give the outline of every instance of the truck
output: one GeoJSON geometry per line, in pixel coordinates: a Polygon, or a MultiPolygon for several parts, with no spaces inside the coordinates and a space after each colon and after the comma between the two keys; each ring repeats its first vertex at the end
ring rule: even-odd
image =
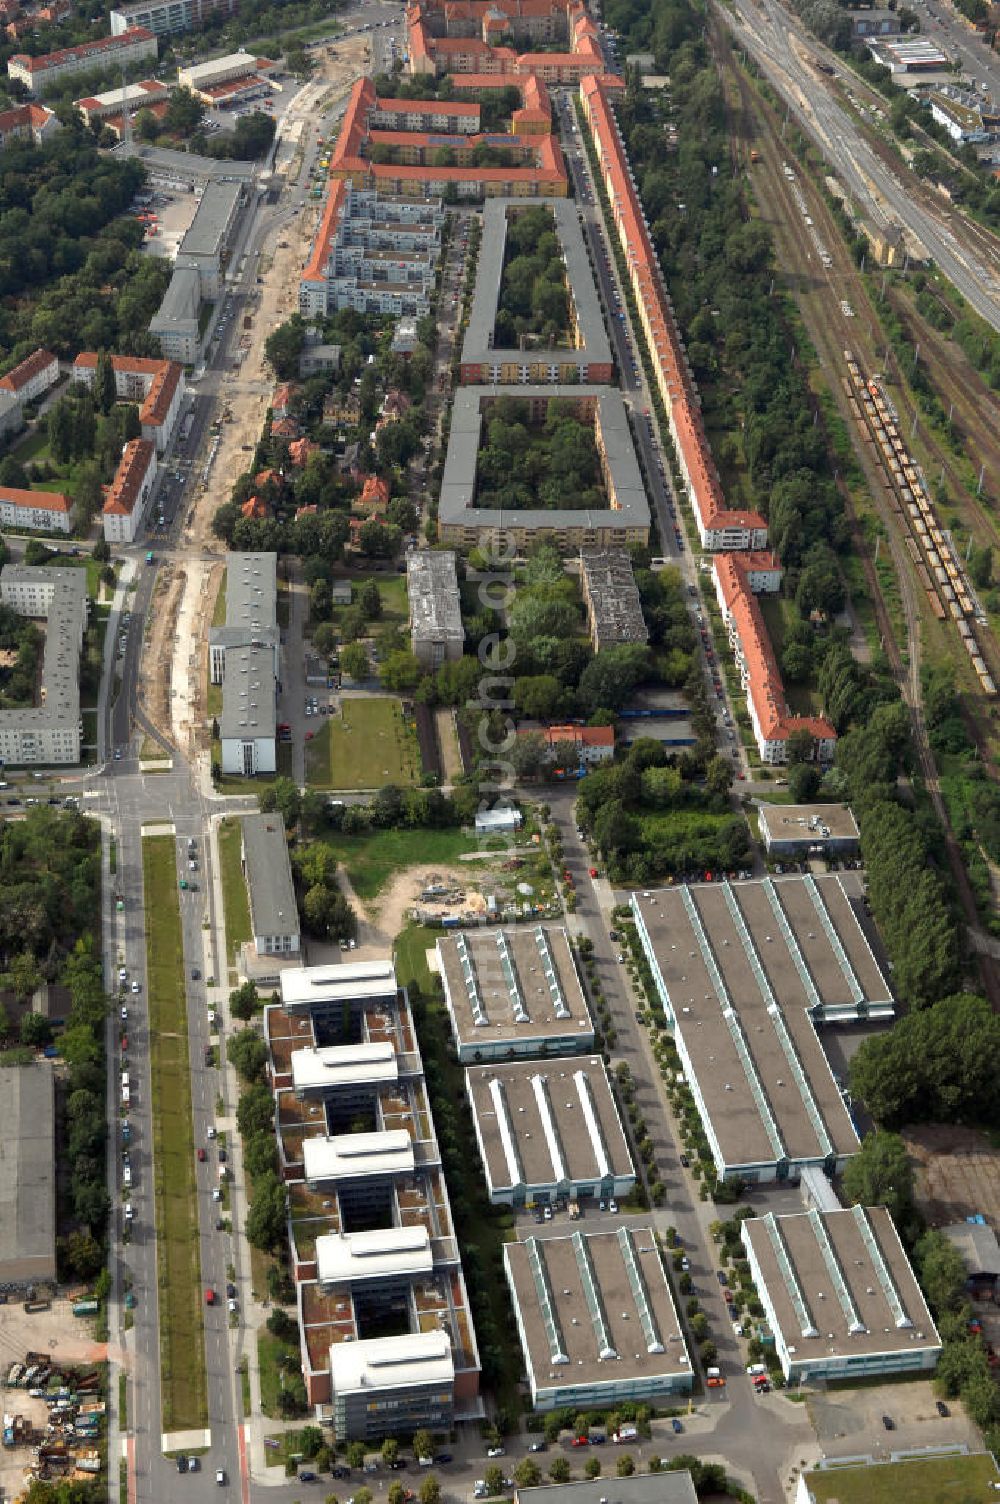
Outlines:
{"type": "Polygon", "coordinates": [[[713,1388],[720,1387],[725,1387],[726,1380],[718,1367],[708,1367],[706,1370],[706,1379],[707,1387],[713,1388]]]}
{"type": "Polygon", "coordinates": [[[145,560],[146,564],[149,565],[153,564],[154,560],[154,554],[152,550],[146,551],[145,560]]]}
{"type": "Polygon", "coordinates": [[[99,1301],[95,1298],[87,1298],[76,1302],[71,1309],[74,1317],[85,1317],[98,1314],[99,1310],[99,1301]]]}
{"type": "Polygon", "coordinates": [[[638,1436],[638,1431],[636,1425],[629,1423],[624,1423],[619,1426],[618,1430],[613,1433],[613,1441],[618,1444],[636,1440],[638,1436]]]}

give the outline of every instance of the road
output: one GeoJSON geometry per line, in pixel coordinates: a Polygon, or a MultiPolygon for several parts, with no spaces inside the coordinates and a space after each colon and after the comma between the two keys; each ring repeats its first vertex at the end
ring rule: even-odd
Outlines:
{"type": "Polygon", "coordinates": [[[733,30],[735,43],[752,54],[799,122],[820,149],[830,169],[837,176],[866,215],[877,226],[905,225],[972,307],[992,327],[1000,332],[1000,260],[989,246],[974,252],[970,247],[974,241],[982,246],[982,237],[959,226],[956,215],[954,229],[947,222],[947,211],[932,212],[917,191],[917,179],[901,166],[895,172],[865,138],[855,120],[833,95],[831,81],[807,61],[816,56],[837,72],[843,72],[844,62],[803,31],[796,19],[776,0],[734,0],[734,8],[718,5],[715,12],[733,30]]]}

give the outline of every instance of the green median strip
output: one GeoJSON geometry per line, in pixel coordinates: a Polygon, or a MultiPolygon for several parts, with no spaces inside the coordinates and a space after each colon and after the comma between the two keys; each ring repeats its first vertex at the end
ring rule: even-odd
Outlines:
{"type": "Polygon", "coordinates": [[[152,836],[143,838],[143,856],[154,1151],[159,1301],[162,1431],[207,1427],[207,1389],[201,1292],[197,1188],[195,1170],[185,985],[174,836],[152,836]]]}
{"type": "Polygon", "coordinates": [[[230,960],[241,945],[251,939],[251,922],[247,889],[242,869],[242,820],[227,817],[219,823],[217,840],[223,896],[224,921],[228,954],[230,960]]]}

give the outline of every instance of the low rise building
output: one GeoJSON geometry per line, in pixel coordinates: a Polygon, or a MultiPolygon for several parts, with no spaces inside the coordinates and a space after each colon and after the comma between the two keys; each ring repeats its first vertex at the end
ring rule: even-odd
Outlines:
{"type": "Polygon", "coordinates": [[[785,1380],[793,1385],[933,1370],[941,1353],[941,1341],[888,1211],[883,1207],[854,1207],[823,1213],[816,1210],[779,1216],[770,1213],[741,1222],[741,1237],[758,1294],[766,1313],[785,1380]]]}
{"type": "Polygon", "coordinates": [[[551,1204],[562,1198],[587,1202],[626,1197],[634,1188],[636,1175],[603,1060],[598,1056],[575,1056],[480,1065],[466,1071],[466,1089],[491,1203],[518,1207],[551,1204]]]}
{"type": "Polygon", "coordinates": [[[170,86],[154,79],[148,79],[74,101],[74,106],[83,116],[88,126],[115,116],[121,117],[126,109],[134,116],[142,109],[169,103],[170,86]]]}
{"type": "Polygon", "coordinates": [[[0,571],[0,602],[21,615],[46,620],[39,704],[28,707],[0,709],[0,762],[10,765],[29,764],[57,765],[79,763],[81,751],[79,664],[87,626],[88,606],[85,570],[70,568],[27,567],[7,564],[0,571]]]}
{"type": "Polygon", "coordinates": [[[857,38],[880,37],[896,35],[900,30],[900,21],[896,11],[869,9],[852,9],[848,11],[851,22],[853,36],[857,38]]]}
{"type": "Polygon", "coordinates": [[[535,384],[519,387],[516,399],[527,403],[532,421],[541,421],[553,401],[565,403],[579,421],[592,422],[607,502],[606,508],[557,510],[542,508],[500,510],[476,505],[477,468],[483,424],[502,395],[494,386],[464,386],[455,391],[439,506],[438,533],[441,542],[463,548],[488,545],[501,539],[525,549],[546,540],[565,550],[646,544],[649,536],[649,508],[621,392],[611,388],[535,384]]]}
{"type": "Polygon", "coordinates": [[[519,726],[517,734],[523,736],[541,735],[547,747],[552,752],[561,751],[570,746],[575,749],[575,767],[563,771],[586,769],[613,760],[615,748],[615,731],[613,726],[589,727],[576,724],[537,727],[528,725],[519,726]]]}
{"type": "Polygon", "coordinates": [[[111,155],[124,159],[134,158],[141,161],[147,172],[147,181],[154,187],[163,187],[173,191],[206,188],[219,183],[239,182],[252,186],[256,178],[256,167],[254,163],[220,158],[211,158],[192,153],[151,146],[134,138],[130,141],[124,141],[112,150],[111,155]]]}
{"type": "Polygon", "coordinates": [[[58,132],[60,125],[55,112],[35,103],[16,106],[0,113],[0,151],[19,141],[29,141],[40,146],[58,132]]]}
{"type": "Polygon", "coordinates": [[[217,18],[224,20],[236,14],[239,6],[239,0],[135,0],[135,3],[119,4],[109,11],[110,30],[114,36],[138,27],[143,27],[157,36],[174,35],[194,28],[217,18]]]}
{"type": "Polygon", "coordinates": [[[299,359],[299,375],[304,378],[319,374],[335,373],[339,371],[341,362],[342,348],[339,344],[327,343],[320,341],[311,341],[307,336],[304,348],[299,359]]]}
{"type": "Polygon", "coordinates": [[[59,381],[60,373],[57,357],[47,351],[38,349],[0,378],[0,391],[11,394],[22,407],[37,400],[59,381]]]}
{"type": "Polygon", "coordinates": [[[835,857],[856,855],[860,847],[860,833],[853,812],[845,804],[780,805],[761,800],[757,806],[759,824],[766,851],[774,857],[820,854],[835,857]]]}
{"type": "Polygon", "coordinates": [[[812,757],[819,762],[830,762],[835,754],[837,737],[835,727],[824,717],[795,715],[788,709],[780,671],[757,595],[761,593],[776,593],[780,587],[781,567],[774,555],[760,552],[717,553],[712,563],[716,594],[740,676],[760,759],[769,766],[788,762],[790,737],[809,737],[812,757]]]}
{"type": "Polygon", "coordinates": [[[18,81],[33,95],[43,96],[69,76],[99,68],[123,68],[133,63],[157,57],[158,45],[155,36],[145,28],[138,27],[36,57],[21,53],[16,54],[7,61],[8,76],[18,81]]]}
{"type": "Polygon", "coordinates": [[[62,493],[26,490],[12,487],[0,487],[0,526],[14,531],[53,532],[69,534],[71,530],[72,503],[69,497],[62,493]]]}
{"type": "Polygon", "coordinates": [[[285,826],[281,814],[275,811],[264,814],[246,815],[242,821],[241,864],[247,887],[252,937],[243,947],[241,969],[248,979],[261,986],[277,985],[283,965],[298,963],[301,947],[300,927],[285,826]]]}
{"type": "Polygon", "coordinates": [[[262,88],[263,92],[270,92],[266,80],[278,65],[267,59],[257,57],[245,51],[239,52],[178,68],[178,85],[187,88],[206,105],[216,105],[225,102],[227,96],[233,92],[233,86],[244,86],[249,82],[262,88]]]}
{"type": "Polygon", "coordinates": [[[437,940],[437,961],[459,1061],[465,1065],[529,1057],[575,1055],[594,1051],[594,1028],[566,930],[540,925],[502,930],[474,930],[444,936],[437,940]]]}
{"type": "Polygon", "coordinates": [[[5,1210],[0,1222],[0,1282],[5,1290],[56,1282],[56,1164],[54,1075],[50,1062],[0,1068],[0,1120],[4,1122],[5,1150],[0,1159],[0,1204],[5,1210]]]}
{"type": "Polygon", "coordinates": [[[495,331],[506,251],[507,229],[512,217],[532,207],[523,198],[489,198],[483,210],[483,231],[476,271],[475,288],[461,357],[461,380],[468,384],[563,384],[572,383],[609,384],[613,377],[613,359],[593,274],[576,209],[568,200],[555,199],[547,205],[564,260],[570,320],[570,341],[551,348],[530,345],[516,349],[495,346],[495,331]]]}
{"type": "Polygon", "coordinates": [[[527,1239],[503,1244],[503,1259],[532,1400],[535,1410],[613,1408],[626,1402],[660,1401],[669,1396],[690,1394],[693,1383],[691,1363],[652,1227],[622,1227],[613,1232],[527,1239]]]}
{"type": "Polygon", "coordinates": [[[221,767],[224,774],[251,777],[276,772],[276,682],[274,674],[274,655],[269,647],[232,647],[227,651],[223,679],[223,709],[220,719],[221,767]]]}
{"type": "MultiPolygon", "coordinates": [[[[143,438],[154,443],[158,456],[168,448],[183,408],[186,389],[182,367],[175,361],[113,354],[111,360],[114,373],[117,398],[138,404],[143,438]]],[[[98,360],[97,352],[81,352],[73,362],[72,381],[90,388],[95,378],[98,360]]]]}
{"type": "Polygon", "coordinates": [[[649,637],[634,576],[631,557],[623,551],[584,552],[580,555],[580,576],[583,599],[587,612],[591,644],[595,653],[607,648],[629,644],[646,644],[649,637]]]}
{"type": "Polygon", "coordinates": [[[423,549],[411,551],[407,557],[407,584],[412,652],[424,669],[435,671],[443,662],[462,658],[465,637],[455,556],[454,552],[423,549]]]}
{"type": "Polygon", "coordinates": [[[157,469],[155,445],[148,439],[133,439],[124,447],[121,460],[111,484],[107,489],[102,512],[102,523],[105,540],[111,544],[127,544],[133,542],[142,525],[148,502],[152,492],[157,469]]]}
{"type": "Polygon", "coordinates": [[[895,1008],[891,993],[852,905],[860,903],[860,887],[853,879],[828,875],[686,885],[632,894],[631,905],[643,949],[709,1143],[719,1179],[737,1176],[745,1181],[796,1180],[805,1165],[816,1165],[832,1177],[859,1148],[857,1133],[818,1036],[817,1026],[891,1017],[895,1008]]]}

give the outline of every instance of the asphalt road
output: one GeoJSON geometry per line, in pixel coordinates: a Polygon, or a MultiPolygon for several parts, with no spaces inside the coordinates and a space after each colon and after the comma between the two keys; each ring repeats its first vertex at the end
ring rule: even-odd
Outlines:
{"type": "Polygon", "coordinates": [[[840,73],[844,62],[803,31],[796,20],[777,0],[736,0],[733,9],[719,5],[718,14],[734,32],[735,43],[755,56],[768,78],[822,152],[832,172],[837,175],[871,221],[878,226],[897,224],[907,227],[970,304],[994,329],[1000,330],[1000,263],[985,251],[970,248],[976,237],[959,225],[954,215],[956,229],[949,227],[947,209],[936,215],[911,195],[907,184],[908,170],[892,171],[864,137],[855,121],[832,94],[829,79],[804,63],[804,57],[819,57],[840,73]]]}

